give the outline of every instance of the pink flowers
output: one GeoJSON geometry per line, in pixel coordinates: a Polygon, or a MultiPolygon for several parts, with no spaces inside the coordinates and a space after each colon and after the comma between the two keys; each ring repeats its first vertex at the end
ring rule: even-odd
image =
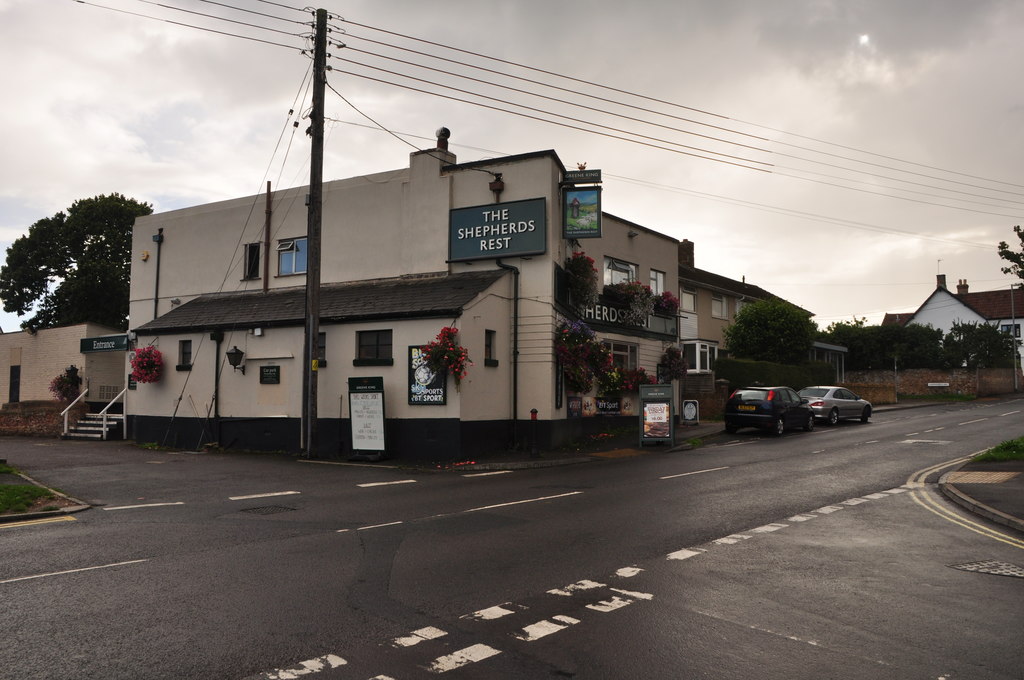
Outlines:
{"type": "Polygon", "coordinates": [[[443,327],[437,336],[436,340],[429,343],[421,348],[427,364],[435,373],[448,372],[454,377],[457,389],[461,381],[467,374],[468,366],[473,365],[469,360],[467,349],[457,344],[458,329],[454,327],[443,327]]]}
{"type": "Polygon", "coordinates": [[[138,349],[131,361],[132,371],[131,375],[133,379],[140,383],[150,383],[159,381],[161,377],[163,365],[161,353],[155,346],[147,346],[138,349]]]}

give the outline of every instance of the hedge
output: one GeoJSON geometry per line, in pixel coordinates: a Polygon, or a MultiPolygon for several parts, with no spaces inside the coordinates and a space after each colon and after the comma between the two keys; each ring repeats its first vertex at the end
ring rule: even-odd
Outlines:
{"type": "Polygon", "coordinates": [[[726,380],[732,388],[757,385],[772,386],[785,385],[798,390],[810,385],[830,385],[836,383],[835,367],[825,362],[809,362],[798,366],[786,365],[763,361],[758,361],[730,358],[719,358],[715,365],[716,379],[726,380]]]}

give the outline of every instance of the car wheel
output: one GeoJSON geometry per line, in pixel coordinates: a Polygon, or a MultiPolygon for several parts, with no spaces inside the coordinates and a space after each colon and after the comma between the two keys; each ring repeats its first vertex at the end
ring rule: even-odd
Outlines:
{"type": "Polygon", "coordinates": [[[870,420],[871,414],[871,408],[872,407],[868,406],[863,409],[860,419],[862,423],[866,423],[870,420]]]}
{"type": "Polygon", "coordinates": [[[809,432],[813,430],[815,425],[815,418],[813,412],[807,415],[807,419],[803,427],[803,430],[809,432]]]}
{"type": "Polygon", "coordinates": [[[837,424],[839,417],[839,413],[837,408],[833,408],[828,414],[827,419],[827,424],[831,426],[837,424]]]}
{"type": "Polygon", "coordinates": [[[775,436],[780,436],[784,433],[785,425],[784,418],[781,416],[775,421],[774,426],[772,431],[775,436]]]}
{"type": "Polygon", "coordinates": [[[727,433],[732,434],[736,433],[739,428],[736,425],[726,424],[724,429],[727,433]]]}

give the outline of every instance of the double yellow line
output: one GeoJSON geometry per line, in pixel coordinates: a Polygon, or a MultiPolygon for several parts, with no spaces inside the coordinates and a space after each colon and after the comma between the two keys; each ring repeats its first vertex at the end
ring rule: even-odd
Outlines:
{"type": "Polygon", "coordinates": [[[77,521],[74,517],[66,515],[54,517],[20,521],[21,522],[0,523],[0,529],[34,525],[59,522],[77,521]]]}
{"type": "Polygon", "coordinates": [[[914,501],[927,510],[940,517],[971,531],[1014,547],[1024,550],[1024,541],[994,529],[962,516],[939,504],[927,491],[925,487],[925,481],[930,475],[940,472],[945,469],[961,465],[984,451],[980,451],[968,456],[941,463],[917,472],[908,479],[907,486],[912,487],[910,494],[914,501]]]}

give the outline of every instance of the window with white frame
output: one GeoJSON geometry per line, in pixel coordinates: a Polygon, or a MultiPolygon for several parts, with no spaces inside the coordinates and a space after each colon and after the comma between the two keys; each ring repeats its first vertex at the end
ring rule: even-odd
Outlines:
{"type": "Polygon", "coordinates": [[[305,237],[286,239],[279,241],[277,246],[278,258],[278,272],[280,276],[305,273],[307,269],[307,241],[305,237]]]}
{"type": "Polygon", "coordinates": [[[717,293],[713,293],[712,296],[711,311],[712,317],[722,319],[728,319],[725,297],[721,294],[717,293]]]}
{"type": "Polygon", "coordinates": [[[683,354],[686,360],[688,368],[688,373],[708,373],[713,371],[718,355],[718,348],[716,344],[712,343],[697,341],[692,341],[683,343],[683,354]]]}
{"type": "Polygon", "coordinates": [[[618,283],[638,280],[637,265],[614,258],[605,256],[604,261],[604,285],[613,285],[618,283]]]}
{"type": "Polygon", "coordinates": [[[613,365],[623,370],[632,370],[638,368],[638,345],[632,343],[628,343],[615,341],[603,341],[602,344],[608,348],[612,357],[613,365]]]}
{"type": "Polygon", "coordinates": [[[1001,327],[1001,331],[1007,334],[1012,334],[1016,338],[1020,338],[1020,324],[1002,324],[1001,327]]]}
{"type": "Polygon", "coordinates": [[[687,312],[696,312],[696,304],[697,296],[696,289],[686,286],[682,286],[680,290],[680,310],[687,312]]]}
{"type": "Polygon", "coordinates": [[[650,273],[650,287],[652,292],[656,295],[661,295],[665,290],[665,272],[659,271],[651,268],[650,273]]]}

